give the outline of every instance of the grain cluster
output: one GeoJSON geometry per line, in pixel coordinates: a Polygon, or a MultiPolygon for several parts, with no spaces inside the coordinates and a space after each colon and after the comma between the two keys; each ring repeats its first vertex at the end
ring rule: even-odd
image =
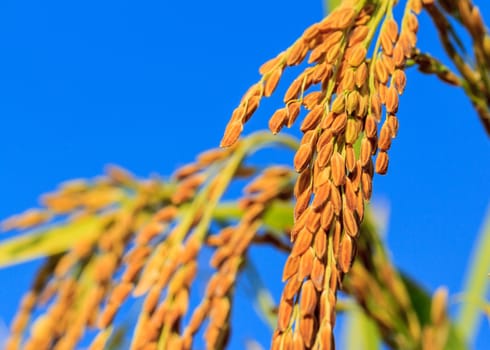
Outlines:
{"type": "Polygon", "coordinates": [[[418,25],[417,15],[422,9],[422,1],[408,1],[400,26],[392,15],[396,1],[345,1],[322,21],[309,27],[291,47],[260,67],[262,79],[248,90],[233,113],[222,140],[222,146],[230,146],[237,140],[245,124],[257,109],[262,98],[272,95],[285,69],[302,63],[306,66],[290,85],[283,98],[284,106],[275,111],[269,121],[269,128],[275,135],[284,127],[290,127],[304,114],[300,126],[303,136],[293,161],[294,167],[299,174],[294,190],[296,201],[294,213],[295,222],[291,233],[292,249],[284,267],[283,280],[285,284],[279,306],[277,327],[272,342],[272,349],[334,349],[333,332],[337,291],[341,285],[343,276],[349,272],[355,256],[360,224],[364,215],[365,202],[371,198],[373,173],[384,174],[388,171],[389,158],[388,153],[393,138],[397,135],[399,98],[406,86],[405,68],[407,59],[411,58],[415,48],[418,25]],[[379,27],[379,35],[374,37],[379,27]]]}
{"type": "MultiPolygon", "coordinates": [[[[134,305],[135,298],[141,300],[131,338],[130,349],[190,349],[203,346],[208,349],[224,348],[227,344],[231,328],[230,318],[236,284],[251,243],[266,240],[262,219],[272,202],[292,200],[294,172],[286,167],[269,167],[263,170],[245,165],[245,158],[261,144],[278,143],[269,135],[259,134],[227,150],[215,149],[200,154],[195,162],[180,167],[169,180],[156,178],[140,180],[121,168],[109,167],[106,176],[90,181],[78,180],[63,184],[57,191],[42,196],[42,209],[32,209],[3,221],[5,230],[57,227],[70,243],[49,258],[39,271],[31,289],[23,298],[11,326],[10,336],[6,344],[6,350],[29,349],[74,349],[91,338],[90,349],[95,350],[113,346],[118,338],[113,329],[121,327],[120,310],[134,305]],[[238,211],[241,215],[219,217],[221,198],[234,179],[245,179],[249,182],[232,212],[238,211]],[[199,259],[203,250],[214,252],[208,264],[214,271],[202,293],[197,289],[199,274],[207,269],[199,259]],[[191,303],[191,292],[201,301],[191,303]],[[98,334],[87,338],[87,334],[95,330],[98,334]],[[198,337],[198,332],[203,334],[202,342],[198,337]]],[[[285,137],[282,144],[294,148],[293,139],[285,137]]]]}

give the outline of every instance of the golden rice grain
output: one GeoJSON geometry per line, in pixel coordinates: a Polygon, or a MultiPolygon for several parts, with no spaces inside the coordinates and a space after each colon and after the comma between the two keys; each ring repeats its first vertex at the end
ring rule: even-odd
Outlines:
{"type": "Polygon", "coordinates": [[[376,160],[376,167],[375,169],[376,173],[383,175],[387,173],[389,160],[388,155],[386,152],[382,151],[380,152],[379,152],[377,157],[376,160]]]}
{"type": "Polygon", "coordinates": [[[412,42],[413,38],[409,33],[411,32],[406,31],[402,31],[402,32],[399,39],[398,44],[400,44],[403,51],[403,54],[405,58],[409,58],[411,55],[413,47],[412,42]]]}
{"type": "Polygon", "coordinates": [[[310,248],[306,250],[307,251],[303,253],[300,258],[300,262],[298,272],[296,276],[297,279],[303,280],[308,277],[310,276],[312,268],[313,261],[315,256],[313,248],[310,247],[310,248]]]}
{"type": "Polygon", "coordinates": [[[313,316],[318,302],[318,295],[314,285],[311,280],[307,280],[303,285],[301,290],[300,307],[301,316],[313,316]]]}
{"type": "Polygon", "coordinates": [[[286,63],[288,66],[292,66],[300,64],[306,55],[307,49],[306,45],[302,37],[300,39],[296,41],[293,45],[288,51],[286,59],[286,63]]]}
{"type": "Polygon", "coordinates": [[[327,247],[327,236],[326,232],[322,229],[319,229],[315,234],[313,246],[315,253],[316,256],[321,259],[325,255],[327,247]]]}
{"type": "Polygon", "coordinates": [[[361,177],[361,187],[364,199],[367,200],[371,199],[372,191],[372,177],[367,172],[363,171],[361,177]]]}
{"type": "Polygon", "coordinates": [[[206,318],[208,314],[210,307],[210,302],[208,301],[204,301],[204,302],[197,306],[194,310],[190,319],[189,323],[187,327],[190,333],[195,333],[200,327],[206,318]]]}
{"type": "Polygon", "coordinates": [[[239,121],[231,121],[228,125],[226,129],[223,137],[220,144],[220,147],[229,147],[235,143],[238,139],[243,129],[243,124],[239,121]]]}
{"type": "Polygon", "coordinates": [[[316,320],[314,316],[305,316],[300,318],[299,325],[299,329],[305,345],[309,348],[313,345],[316,328],[316,320]]]}
{"type": "Polygon", "coordinates": [[[352,66],[353,67],[357,67],[359,66],[364,62],[366,57],[367,51],[363,44],[356,44],[352,49],[351,54],[346,57],[348,64],[352,66]]]}
{"type": "Polygon", "coordinates": [[[109,298],[109,303],[112,303],[117,305],[121,305],[129,295],[134,286],[133,283],[127,282],[122,282],[117,285],[116,286],[112,292],[109,298]]]}
{"type": "Polygon", "coordinates": [[[339,186],[343,185],[345,182],[345,175],[346,177],[345,168],[345,164],[344,159],[338,152],[334,152],[334,153],[331,158],[332,180],[334,185],[339,186]]]}
{"type": "Polygon", "coordinates": [[[338,58],[340,53],[343,46],[343,43],[341,42],[334,44],[326,53],[326,57],[325,58],[326,62],[330,63],[331,64],[335,64],[338,58]]]}
{"type": "Polygon", "coordinates": [[[366,166],[371,158],[372,152],[371,142],[366,138],[363,138],[361,142],[360,155],[360,162],[362,166],[366,166]]]}
{"type": "MultiPolygon", "coordinates": [[[[246,212],[242,217],[242,223],[247,224],[252,224],[256,219],[260,217],[263,212],[265,208],[264,204],[259,202],[253,204],[248,207],[246,212]]],[[[260,195],[269,194],[266,192],[264,192],[260,195]]],[[[273,191],[272,193],[274,194],[277,192],[273,191]]],[[[257,196],[257,201],[259,198],[259,196],[257,196]]],[[[261,196],[262,198],[266,196],[261,196]]]]}
{"type": "Polygon", "coordinates": [[[305,349],[305,345],[301,335],[298,330],[297,328],[293,334],[293,341],[291,350],[301,350],[305,349]]]}
{"type": "Polygon", "coordinates": [[[360,128],[362,127],[361,123],[355,118],[349,117],[347,120],[345,131],[345,141],[349,147],[350,146],[356,142],[360,132],[360,128]]]}
{"type": "Polygon", "coordinates": [[[311,75],[312,82],[316,84],[327,80],[331,77],[333,70],[332,66],[329,63],[325,62],[323,63],[318,65],[314,67],[314,69],[311,75]]]}
{"type": "Polygon", "coordinates": [[[344,206],[342,214],[343,218],[343,225],[347,234],[352,237],[354,238],[358,236],[359,230],[358,221],[354,214],[354,213],[351,209],[346,206],[344,206]]]}
{"type": "Polygon", "coordinates": [[[35,305],[36,304],[37,296],[33,291],[28,291],[22,298],[20,304],[20,310],[23,311],[31,310],[35,305]]]}
{"type": "Polygon", "coordinates": [[[287,300],[293,300],[293,299],[300,289],[301,285],[302,282],[294,276],[288,280],[283,290],[283,297],[287,300]]]}
{"type": "Polygon", "coordinates": [[[179,180],[179,181],[197,173],[198,171],[202,169],[202,165],[195,163],[190,163],[192,164],[188,164],[181,167],[174,173],[173,177],[177,180],[179,180]]]}
{"type": "Polygon", "coordinates": [[[351,210],[355,210],[357,206],[357,199],[356,190],[353,185],[351,180],[347,177],[346,182],[344,187],[345,199],[347,207],[351,210]]]}
{"type": "Polygon", "coordinates": [[[300,128],[301,131],[305,132],[312,129],[316,127],[322,117],[324,113],[325,109],[323,105],[317,105],[307,114],[300,128]]]}
{"type": "Polygon", "coordinates": [[[364,62],[358,66],[358,67],[355,72],[355,83],[358,88],[360,88],[363,86],[367,79],[368,73],[367,64],[364,62]]]}
{"type": "Polygon", "coordinates": [[[367,36],[369,32],[369,27],[365,25],[358,25],[352,29],[349,35],[349,39],[348,46],[350,47],[358,44],[362,42],[367,36]]]}
{"type": "Polygon", "coordinates": [[[305,169],[305,170],[301,172],[295,184],[294,191],[295,197],[298,197],[303,193],[309,188],[310,188],[311,182],[311,173],[309,169],[305,169]]]}
{"type": "Polygon", "coordinates": [[[337,135],[343,133],[347,124],[347,115],[346,113],[342,113],[338,115],[337,115],[333,122],[331,126],[331,129],[334,135],[337,135]]]}
{"type": "Polygon", "coordinates": [[[29,315],[25,313],[18,313],[14,318],[10,326],[10,332],[14,334],[17,334],[22,332],[28,324],[29,323],[30,315],[29,315]]]}
{"type": "Polygon", "coordinates": [[[388,82],[389,76],[388,71],[387,71],[385,66],[381,60],[379,59],[375,61],[375,76],[378,81],[382,84],[386,84],[388,82]]]}
{"type": "Polygon", "coordinates": [[[320,135],[316,144],[316,151],[318,152],[328,143],[332,141],[332,137],[333,135],[332,130],[329,129],[330,125],[326,124],[325,123],[325,119],[332,119],[332,122],[335,117],[333,112],[328,112],[325,118],[324,117],[319,126],[323,129],[320,135]]]}
{"type": "Polygon", "coordinates": [[[310,54],[307,63],[308,61],[308,64],[316,63],[320,61],[324,58],[325,53],[327,49],[326,43],[325,42],[313,49],[310,54]]]}
{"type": "Polygon", "coordinates": [[[328,166],[322,170],[316,164],[315,166],[314,172],[315,174],[315,188],[330,181],[331,173],[331,168],[328,166]]]}
{"type": "Polygon", "coordinates": [[[10,217],[6,219],[1,222],[2,230],[8,230],[19,229],[23,230],[35,226],[40,225],[50,220],[51,216],[48,212],[43,210],[37,209],[30,209],[21,214],[10,217]]]}
{"type": "Polygon", "coordinates": [[[97,259],[96,266],[94,273],[95,280],[99,282],[103,282],[107,281],[111,278],[113,273],[117,266],[118,262],[118,258],[116,254],[112,253],[108,253],[101,256],[97,259]]]}
{"type": "Polygon", "coordinates": [[[343,113],[343,112],[345,108],[345,99],[343,95],[337,95],[334,101],[333,101],[331,109],[332,111],[333,112],[337,114],[343,113]]]}
{"type": "Polygon", "coordinates": [[[430,312],[431,321],[433,325],[437,326],[441,326],[447,319],[448,292],[447,287],[439,287],[434,293],[432,297],[430,312]]]}
{"type": "Polygon", "coordinates": [[[365,126],[365,131],[366,137],[370,138],[376,138],[377,136],[377,124],[376,120],[373,116],[369,115],[366,117],[365,126]]]}
{"type": "Polygon", "coordinates": [[[242,122],[247,122],[255,111],[256,111],[259,106],[261,98],[261,96],[253,96],[247,100],[246,105],[246,110],[244,114],[242,122]]]}
{"type": "Polygon", "coordinates": [[[296,204],[294,210],[294,218],[296,219],[301,216],[305,209],[309,206],[312,194],[311,189],[307,189],[309,190],[302,193],[297,197],[296,204]]]}
{"type": "Polygon", "coordinates": [[[332,22],[332,26],[337,29],[344,30],[351,26],[354,22],[356,18],[357,14],[354,8],[350,7],[347,5],[334,10],[328,17],[327,20],[328,21],[329,17],[332,22]]]}
{"type": "Polygon", "coordinates": [[[342,201],[340,192],[338,188],[333,184],[332,184],[330,200],[333,206],[335,214],[338,216],[340,213],[342,205],[342,201]]]}
{"type": "Polygon", "coordinates": [[[350,91],[347,95],[345,103],[345,111],[346,111],[348,115],[353,115],[354,111],[356,111],[358,108],[360,101],[360,94],[355,89],[354,91],[350,91]]]}
{"type": "Polygon", "coordinates": [[[310,163],[313,153],[312,145],[308,144],[302,144],[298,149],[298,150],[295,155],[293,163],[294,167],[297,172],[302,172],[310,163]]]}
{"type": "Polygon", "coordinates": [[[415,33],[419,30],[418,29],[419,26],[417,17],[415,15],[411,13],[407,13],[407,14],[404,20],[406,21],[407,27],[410,31],[415,33]]]}
{"type": "Polygon", "coordinates": [[[349,172],[351,172],[354,170],[356,163],[356,156],[354,148],[352,145],[348,144],[347,146],[346,144],[345,150],[346,154],[345,155],[346,163],[346,167],[349,172]]]}
{"type": "Polygon", "coordinates": [[[251,98],[256,97],[260,97],[262,94],[263,87],[261,83],[259,82],[255,84],[251,86],[250,86],[246,93],[242,96],[241,103],[243,105],[247,105],[248,102],[251,98]]]}
{"type": "Polygon", "coordinates": [[[287,349],[292,350],[293,348],[293,333],[291,329],[288,329],[283,335],[281,345],[281,350],[285,350],[287,349]]]}
{"type": "Polygon", "coordinates": [[[360,187],[360,181],[362,170],[362,166],[360,162],[360,160],[358,160],[357,162],[356,160],[356,165],[353,171],[349,174],[349,178],[352,183],[352,185],[356,192],[360,187]]]}
{"type": "Polygon", "coordinates": [[[394,114],[390,114],[387,118],[387,122],[390,128],[392,138],[396,137],[398,130],[399,126],[399,122],[397,117],[394,114]]]}
{"type": "MultiPolygon", "coordinates": [[[[224,275],[220,273],[219,283],[217,283],[216,287],[213,293],[213,296],[216,297],[221,298],[225,297],[233,286],[235,282],[235,278],[236,278],[235,274],[229,273],[228,273],[224,275]]],[[[227,263],[225,262],[224,266],[227,263]]]]}
{"type": "Polygon", "coordinates": [[[353,91],[355,86],[355,70],[352,68],[348,68],[346,69],[345,69],[337,91],[340,93],[344,91],[353,91]]]}
{"type": "Polygon", "coordinates": [[[41,197],[41,202],[44,206],[55,214],[63,214],[68,213],[74,211],[80,204],[78,200],[74,198],[65,195],[51,194],[46,194],[41,197]]]}
{"type": "Polygon", "coordinates": [[[312,209],[317,212],[321,210],[328,199],[330,194],[330,186],[327,182],[323,184],[319,185],[317,189],[316,190],[314,198],[312,203],[311,204],[312,209]]]}
{"type": "Polygon", "coordinates": [[[245,110],[245,108],[244,107],[240,105],[233,110],[232,115],[230,119],[230,121],[242,121],[245,110]]]}
{"type": "Polygon", "coordinates": [[[323,98],[324,96],[324,92],[320,91],[313,91],[304,96],[302,102],[303,106],[308,110],[311,110],[318,105],[323,98]]]}
{"type": "Polygon", "coordinates": [[[218,343],[220,336],[220,329],[212,324],[208,324],[210,325],[206,328],[204,335],[204,339],[206,344],[206,348],[209,349],[214,349],[218,347],[218,343]]]}
{"type": "Polygon", "coordinates": [[[108,304],[100,315],[97,324],[99,328],[103,329],[109,326],[112,322],[116,314],[119,309],[119,306],[114,304],[108,304]]]}
{"type": "Polygon", "coordinates": [[[344,235],[342,238],[340,245],[340,249],[338,263],[340,268],[343,273],[345,273],[349,272],[353,259],[353,243],[354,245],[352,238],[348,235],[344,235]]]}
{"type": "Polygon", "coordinates": [[[143,304],[143,310],[148,314],[153,312],[158,304],[159,300],[162,290],[161,286],[157,285],[153,285],[147,295],[143,304]]]}
{"type": "Polygon", "coordinates": [[[138,236],[137,240],[138,244],[146,244],[152,240],[155,237],[161,233],[164,228],[164,227],[160,222],[152,221],[151,222],[144,226],[138,234],[138,236]]]}
{"type": "Polygon", "coordinates": [[[295,241],[290,255],[294,257],[302,255],[310,246],[313,239],[313,236],[311,232],[310,232],[305,228],[299,232],[298,236],[295,241]]]}
{"type": "Polygon", "coordinates": [[[5,346],[5,350],[16,350],[21,349],[21,344],[22,340],[20,336],[16,335],[10,335],[10,337],[6,340],[4,344],[5,346]]]}
{"type": "Polygon", "coordinates": [[[406,76],[404,71],[400,69],[396,69],[393,74],[393,82],[397,92],[401,95],[403,92],[406,86],[406,76]]]}
{"type": "Polygon", "coordinates": [[[313,234],[320,228],[320,214],[314,211],[311,205],[308,209],[308,218],[306,219],[306,223],[305,227],[313,234]]]}
{"type": "Polygon", "coordinates": [[[394,47],[393,52],[393,61],[395,65],[395,66],[399,68],[403,66],[405,62],[405,58],[404,49],[400,42],[397,42],[394,47]]]}
{"type": "Polygon", "coordinates": [[[230,299],[225,297],[226,298],[213,298],[212,303],[210,315],[211,321],[215,326],[221,327],[225,324],[230,314],[231,306],[230,299]]]}
{"type": "Polygon", "coordinates": [[[335,212],[333,204],[331,202],[327,202],[321,214],[320,224],[323,229],[328,232],[329,229],[334,217],[334,212],[335,212]]]}
{"type": "Polygon", "coordinates": [[[396,113],[398,109],[399,101],[398,93],[394,86],[390,86],[386,91],[386,102],[385,100],[386,105],[386,109],[388,113],[396,113]]]}
{"type": "MultiPolygon", "coordinates": [[[[379,94],[376,94],[376,93],[371,95],[370,99],[371,105],[371,114],[375,119],[375,120],[379,121],[381,117],[382,105],[382,103],[379,94]]],[[[379,86],[385,86],[383,85],[379,84],[381,85],[379,86]]]]}
{"type": "Polygon", "coordinates": [[[369,95],[367,94],[363,94],[360,96],[360,100],[358,109],[356,115],[358,118],[363,119],[367,115],[369,108],[369,95]]]}
{"type": "Polygon", "coordinates": [[[360,15],[359,16],[356,20],[354,24],[355,24],[355,26],[363,25],[367,25],[371,18],[372,17],[365,12],[361,11],[360,15]]]}
{"type": "Polygon", "coordinates": [[[313,24],[304,31],[302,35],[302,38],[307,42],[311,41],[317,37],[320,33],[318,26],[318,24],[313,24]]]}
{"type": "Polygon", "coordinates": [[[297,273],[299,267],[300,257],[298,256],[293,256],[289,255],[287,259],[283,270],[282,280],[283,282],[287,280],[297,273]]]}
{"type": "Polygon", "coordinates": [[[193,260],[194,260],[198,253],[200,249],[202,244],[199,238],[194,235],[193,235],[186,239],[184,250],[180,253],[178,258],[180,263],[185,264],[187,264],[193,260]]]}
{"type": "Polygon", "coordinates": [[[323,289],[320,295],[319,311],[321,323],[331,323],[333,319],[332,315],[333,316],[335,312],[334,308],[335,300],[335,296],[333,299],[329,297],[331,294],[333,292],[327,289],[323,289]]]}
{"type": "Polygon", "coordinates": [[[220,149],[210,149],[212,150],[205,151],[200,153],[197,157],[197,162],[202,166],[207,166],[214,163],[222,159],[228,153],[220,149]]]}
{"type": "Polygon", "coordinates": [[[415,12],[416,14],[420,14],[423,8],[423,1],[421,0],[410,0],[410,6],[411,10],[415,12]]]}
{"type": "Polygon", "coordinates": [[[265,82],[264,87],[264,96],[268,97],[272,95],[276,88],[282,75],[282,68],[278,68],[274,70],[273,70],[271,74],[267,79],[265,82]]]}
{"type": "Polygon", "coordinates": [[[320,328],[319,333],[320,345],[321,343],[320,348],[324,350],[331,350],[335,349],[334,340],[332,329],[332,326],[327,322],[322,322],[322,326],[320,328]]]}
{"type": "Polygon", "coordinates": [[[233,251],[231,247],[229,246],[222,246],[217,249],[213,255],[210,260],[210,265],[215,268],[218,268],[226,259],[232,255],[233,251]]]}
{"type": "Polygon", "coordinates": [[[357,204],[355,210],[358,216],[360,222],[362,222],[362,221],[364,217],[364,200],[363,195],[360,190],[360,192],[357,195],[357,204]]]}
{"type": "Polygon", "coordinates": [[[386,151],[390,148],[391,144],[392,134],[389,124],[385,122],[382,127],[380,131],[380,134],[378,142],[378,146],[381,151],[386,151]]]}
{"type": "Polygon", "coordinates": [[[292,126],[296,120],[300,112],[301,103],[299,102],[292,102],[287,105],[288,117],[287,122],[287,126],[288,128],[292,126]]]}
{"type": "Polygon", "coordinates": [[[392,18],[391,18],[387,20],[386,21],[384,25],[385,25],[384,31],[385,30],[386,31],[386,35],[388,36],[392,43],[396,42],[398,38],[398,25],[396,21],[392,18]]]}
{"type": "Polygon", "coordinates": [[[279,304],[278,310],[277,321],[277,329],[281,332],[282,332],[286,331],[289,326],[293,310],[294,305],[292,301],[282,298],[279,304]]]}
{"type": "Polygon", "coordinates": [[[380,35],[380,40],[382,49],[385,54],[391,56],[393,53],[393,43],[390,38],[386,31],[382,31],[380,35]]]}
{"type": "Polygon", "coordinates": [[[389,75],[393,74],[393,73],[395,69],[395,65],[392,57],[385,54],[382,54],[380,60],[384,66],[389,75]]]}
{"type": "Polygon", "coordinates": [[[284,96],[284,103],[286,103],[292,100],[297,98],[300,93],[302,86],[303,82],[303,78],[301,76],[297,78],[296,78],[287,90],[284,96]]]}
{"type": "Polygon", "coordinates": [[[259,71],[261,75],[264,75],[279,65],[285,54],[283,51],[282,53],[266,62],[260,66],[259,71]]]}
{"type": "Polygon", "coordinates": [[[283,333],[276,329],[273,334],[272,337],[271,347],[270,350],[284,350],[281,349],[282,343],[282,338],[283,333]]]}
{"type": "Polygon", "coordinates": [[[176,295],[174,299],[174,308],[179,315],[183,315],[187,313],[189,306],[189,290],[185,288],[180,288],[182,289],[178,290],[176,295]]]}
{"type": "Polygon", "coordinates": [[[319,152],[317,156],[316,162],[320,168],[323,168],[328,165],[332,156],[334,147],[334,141],[332,138],[319,152]]]}
{"type": "Polygon", "coordinates": [[[312,269],[311,271],[310,278],[314,285],[317,291],[319,291],[323,290],[325,266],[320,258],[315,258],[313,261],[312,269]]]}

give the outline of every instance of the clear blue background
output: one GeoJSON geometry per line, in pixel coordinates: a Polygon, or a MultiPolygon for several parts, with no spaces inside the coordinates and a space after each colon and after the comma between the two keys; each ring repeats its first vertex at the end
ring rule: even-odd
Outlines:
{"type": "MultiPolygon", "coordinates": [[[[257,67],[293,42],[307,26],[323,17],[322,1],[144,1],[21,1],[5,0],[0,3],[0,217],[5,217],[37,205],[38,195],[53,189],[63,180],[99,175],[106,163],[120,164],[142,177],[154,172],[169,174],[178,166],[190,161],[202,150],[217,146],[228,118],[244,91],[259,78],[257,67]]],[[[460,89],[443,85],[434,77],[423,76],[412,69],[408,76],[408,89],[401,99],[399,136],[393,143],[389,175],[375,178],[374,200],[389,207],[388,242],[396,263],[431,290],[444,283],[452,293],[460,292],[468,258],[490,201],[490,142],[469,102],[460,89]]],[[[0,320],[9,323],[21,294],[30,284],[35,263],[0,270],[0,320]]],[[[444,57],[431,24],[424,15],[421,19],[420,47],[438,57],[444,57]]],[[[266,127],[268,118],[279,99],[264,102],[263,107],[246,127],[246,133],[266,127]]],[[[477,348],[490,347],[489,321],[483,321],[477,348]]],[[[267,278],[279,279],[280,267],[270,267],[265,260],[260,266],[267,278]]],[[[255,332],[242,332],[232,342],[234,348],[242,348],[245,340],[255,332]]],[[[242,307],[240,321],[244,326],[255,321],[250,310],[242,307]]],[[[268,345],[267,332],[263,324],[256,323],[260,343],[268,345]]],[[[479,0],[482,12],[490,20],[490,3],[479,0]]],[[[279,88],[282,92],[293,75],[287,75],[279,88]]]]}

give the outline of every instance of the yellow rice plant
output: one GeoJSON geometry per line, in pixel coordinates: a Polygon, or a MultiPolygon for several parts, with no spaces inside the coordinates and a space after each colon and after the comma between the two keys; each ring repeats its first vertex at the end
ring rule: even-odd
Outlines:
{"type": "MultiPolygon", "coordinates": [[[[248,251],[255,245],[268,245],[287,254],[282,277],[284,285],[280,299],[276,305],[262,286],[255,285],[262,314],[273,326],[270,349],[335,349],[334,329],[338,313],[360,313],[374,340],[371,348],[376,349],[380,340],[393,349],[468,349],[469,340],[461,324],[448,318],[448,292],[443,286],[430,295],[403,274],[391,263],[368,206],[372,194],[373,175],[388,173],[390,146],[398,131],[399,97],[407,87],[406,70],[414,66],[424,73],[434,74],[444,82],[461,87],[470,99],[486,131],[490,134],[490,37],[477,7],[469,0],[343,0],[321,21],[308,26],[292,45],[260,67],[261,78],[243,96],[226,127],[220,148],[199,154],[195,161],[177,170],[169,179],[138,179],[119,167],[109,167],[103,178],[65,182],[56,191],[42,196],[42,209],[31,209],[3,221],[4,230],[22,230],[18,236],[0,242],[0,265],[5,266],[45,256],[30,290],[22,297],[4,349],[75,349],[89,337],[90,349],[193,349],[201,336],[206,349],[226,349],[232,328],[231,317],[238,279],[250,266],[248,251]],[[267,124],[271,132],[259,132],[240,139],[245,124],[259,107],[262,99],[273,95],[285,70],[293,66],[301,67],[267,124]],[[456,71],[450,69],[417,46],[418,16],[423,11],[430,16],[456,71]],[[293,165],[257,167],[249,163],[250,154],[271,144],[295,151],[293,165]],[[212,272],[197,303],[190,297],[207,251],[212,272]],[[472,61],[462,54],[452,22],[458,21],[472,40],[472,61]],[[138,300],[136,314],[129,328],[116,322],[116,315],[127,312],[130,299],[138,300]],[[245,183],[241,197],[227,202],[222,198],[234,182],[245,183]],[[298,124],[303,136],[300,141],[279,132],[298,124]],[[130,334],[130,344],[121,345],[120,331],[130,334]],[[403,7],[401,21],[397,21],[393,14],[396,7],[403,7]],[[350,298],[338,301],[340,291],[350,298]]],[[[476,311],[467,313],[465,321],[476,317],[476,311]]]]}

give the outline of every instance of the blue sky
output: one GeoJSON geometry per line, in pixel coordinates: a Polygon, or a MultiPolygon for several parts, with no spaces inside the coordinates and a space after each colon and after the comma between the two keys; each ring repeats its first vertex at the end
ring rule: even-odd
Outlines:
{"type": "MultiPolygon", "coordinates": [[[[169,174],[178,166],[192,160],[198,152],[218,145],[229,116],[245,90],[258,79],[258,67],[293,42],[308,25],[323,18],[322,1],[225,1],[189,2],[151,1],[139,2],[117,1],[5,1],[0,4],[0,218],[37,205],[38,196],[55,188],[59,182],[73,178],[99,175],[107,163],[118,163],[142,177],[154,172],[169,174]]],[[[443,85],[433,77],[423,76],[412,69],[408,75],[408,87],[400,102],[400,130],[390,152],[389,175],[374,179],[374,200],[389,207],[388,242],[395,262],[432,290],[442,284],[447,285],[452,293],[460,292],[468,257],[490,201],[490,142],[470,104],[460,89],[443,85]]],[[[27,264],[0,271],[0,280],[8,282],[8,288],[0,288],[0,320],[10,321],[20,294],[29,286],[35,264],[27,264]]],[[[420,43],[421,49],[444,59],[434,30],[426,18],[421,17],[420,43]]],[[[278,100],[264,102],[261,110],[246,127],[245,134],[266,127],[268,118],[278,100]]],[[[478,345],[490,344],[489,323],[483,323],[478,345]]],[[[490,18],[490,3],[479,1],[483,15],[490,18]]],[[[279,89],[286,88],[287,76],[279,89]]]]}

